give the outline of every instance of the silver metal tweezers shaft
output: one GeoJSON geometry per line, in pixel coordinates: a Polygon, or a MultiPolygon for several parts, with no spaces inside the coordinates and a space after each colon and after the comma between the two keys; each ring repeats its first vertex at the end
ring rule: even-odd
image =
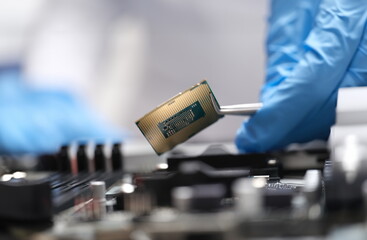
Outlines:
{"type": "Polygon", "coordinates": [[[210,94],[210,97],[215,110],[219,115],[236,115],[247,116],[255,114],[263,105],[262,103],[241,104],[225,106],[219,106],[213,95],[214,94],[210,94]]]}

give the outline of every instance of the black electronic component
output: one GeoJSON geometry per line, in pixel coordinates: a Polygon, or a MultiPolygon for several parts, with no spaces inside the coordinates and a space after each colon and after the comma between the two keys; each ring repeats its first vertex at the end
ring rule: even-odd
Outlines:
{"type": "Polygon", "coordinates": [[[177,172],[158,172],[150,174],[138,174],[135,178],[135,182],[140,184],[153,193],[156,198],[156,202],[158,206],[171,206],[172,202],[172,199],[170,194],[173,188],[183,186],[189,186],[207,184],[212,184],[221,183],[225,188],[223,195],[227,197],[232,197],[231,186],[236,179],[250,176],[250,169],[215,169],[202,162],[187,162],[181,164],[177,172]]]}
{"type": "Polygon", "coordinates": [[[51,189],[49,183],[46,179],[31,181],[24,180],[20,181],[18,180],[14,181],[0,182],[0,193],[2,197],[0,199],[0,221],[16,221],[20,222],[35,221],[51,221],[53,212],[52,206],[51,189]]]}
{"type": "Polygon", "coordinates": [[[190,206],[191,210],[196,211],[214,211],[219,210],[223,208],[222,200],[224,199],[226,194],[226,190],[225,185],[221,184],[204,184],[202,185],[196,185],[192,186],[193,195],[192,197],[190,206]]]}
{"type": "Polygon", "coordinates": [[[121,150],[121,143],[114,143],[112,149],[111,157],[112,163],[112,170],[115,171],[119,171],[124,169],[123,164],[123,156],[121,150]]]}
{"type": "Polygon", "coordinates": [[[118,172],[114,173],[99,173],[80,173],[76,175],[61,173],[52,173],[48,174],[42,173],[34,173],[24,178],[14,178],[7,181],[0,181],[0,194],[5,197],[0,198],[0,221],[23,222],[38,221],[43,222],[52,220],[53,214],[67,209],[73,206],[79,200],[86,196],[90,195],[89,183],[92,181],[103,181],[109,187],[122,177],[118,172]]]}
{"type": "Polygon", "coordinates": [[[60,172],[65,172],[70,173],[71,171],[71,166],[70,159],[68,151],[68,146],[62,146],[60,149],[60,150],[57,157],[58,166],[59,166],[58,168],[60,172]]]}
{"type": "Polygon", "coordinates": [[[89,161],[86,152],[86,146],[85,144],[81,144],[78,146],[77,153],[77,162],[78,172],[86,172],[88,171],[88,167],[89,161]]]}
{"type": "Polygon", "coordinates": [[[105,171],[106,169],[106,158],[104,152],[104,145],[102,144],[98,144],[95,146],[94,155],[94,161],[95,171],[105,171]]]}
{"type": "Polygon", "coordinates": [[[292,199],[296,191],[296,188],[292,189],[269,189],[269,188],[265,190],[265,197],[264,195],[265,201],[265,207],[269,208],[278,209],[290,209],[291,207],[292,199]]]}

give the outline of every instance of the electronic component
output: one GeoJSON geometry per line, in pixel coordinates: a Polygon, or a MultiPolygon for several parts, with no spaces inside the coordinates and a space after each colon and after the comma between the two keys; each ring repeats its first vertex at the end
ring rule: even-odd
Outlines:
{"type": "MultiPolygon", "coordinates": [[[[293,239],[340,239],[340,236],[352,239],[365,239],[367,235],[365,229],[367,199],[366,162],[362,155],[355,156],[350,150],[356,150],[361,146],[353,138],[346,141],[342,148],[330,155],[326,148],[322,151],[307,149],[296,152],[281,152],[242,154],[229,154],[218,146],[210,147],[201,155],[193,155],[190,148],[177,154],[167,161],[168,167],[153,172],[109,173],[106,169],[92,173],[82,172],[75,175],[68,175],[64,173],[47,173],[46,179],[36,177],[37,172],[15,172],[3,175],[0,182],[0,189],[5,197],[1,199],[0,218],[11,236],[17,236],[31,226],[35,233],[30,239],[76,240],[81,239],[108,239],[112,240],[131,239],[205,239],[209,240],[286,238],[293,239]],[[295,161],[308,162],[312,159],[321,164],[325,163],[325,169],[302,164],[295,167],[288,163],[291,157],[295,161]],[[68,208],[56,210],[62,200],[71,200],[68,208]],[[359,164],[348,165],[351,161],[357,161],[359,164]],[[20,220],[25,223],[24,227],[18,224],[20,220]],[[51,219],[54,226],[50,226],[51,219]]],[[[69,147],[63,147],[55,157],[65,160],[64,152],[69,147]]],[[[74,160],[78,146],[69,158],[74,160]]],[[[0,239],[9,238],[1,232],[0,239]]],[[[100,146],[95,144],[94,147],[101,151],[100,146]]],[[[115,148],[120,148],[119,144],[114,144],[115,148]]],[[[107,154],[104,159],[109,158],[111,154],[107,154]]]]}
{"type": "Polygon", "coordinates": [[[159,155],[175,147],[176,145],[185,141],[197,133],[218,120],[222,115],[217,114],[213,105],[210,95],[214,96],[206,80],[204,80],[187,90],[175,96],[159,106],[155,109],[147,114],[136,122],[137,125],[141,131],[158,155],[159,155]]]}
{"type": "Polygon", "coordinates": [[[105,196],[106,190],[106,186],[104,181],[92,181],[91,180],[90,185],[92,196],[92,202],[93,216],[94,220],[99,220],[105,217],[106,213],[106,200],[105,196]]]}

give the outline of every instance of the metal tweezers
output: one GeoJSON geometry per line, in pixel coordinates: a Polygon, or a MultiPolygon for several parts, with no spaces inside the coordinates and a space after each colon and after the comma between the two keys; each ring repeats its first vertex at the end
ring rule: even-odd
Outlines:
{"type": "Polygon", "coordinates": [[[238,115],[247,116],[255,114],[263,105],[262,103],[239,104],[235,105],[224,106],[220,106],[216,100],[212,93],[210,93],[210,98],[216,112],[220,115],[238,115]]]}

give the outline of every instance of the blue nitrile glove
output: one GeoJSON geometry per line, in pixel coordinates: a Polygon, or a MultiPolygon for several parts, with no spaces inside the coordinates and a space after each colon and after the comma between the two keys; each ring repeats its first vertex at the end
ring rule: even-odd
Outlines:
{"type": "Polygon", "coordinates": [[[104,126],[100,120],[82,104],[69,94],[60,91],[40,90],[30,89],[22,84],[19,70],[13,69],[0,69],[0,153],[34,153],[38,154],[43,153],[51,153],[57,151],[62,144],[69,143],[74,140],[85,139],[102,139],[119,138],[118,134],[104,126]]]}
{"type": "Polygon", "coordinates": [[[272,15],[269,22],[268,49],[268,61],[266,82],[262,90],[261,100],[265,106],[252,117],[243,123],[237,133],[236,144],[241,152],[256,152],[281,149],[292,143],[301,143],[317,139],[325,140],[329,137],[330,127],[335,121],[335,111],[338,87],[367,85],[367,35],[366,31],[367,15],[367,2],[363,0],[323,0],[320,5],[317,0],[296,0],[292,1],[282,0],[273,0],[271,9],[272,15]]]}

